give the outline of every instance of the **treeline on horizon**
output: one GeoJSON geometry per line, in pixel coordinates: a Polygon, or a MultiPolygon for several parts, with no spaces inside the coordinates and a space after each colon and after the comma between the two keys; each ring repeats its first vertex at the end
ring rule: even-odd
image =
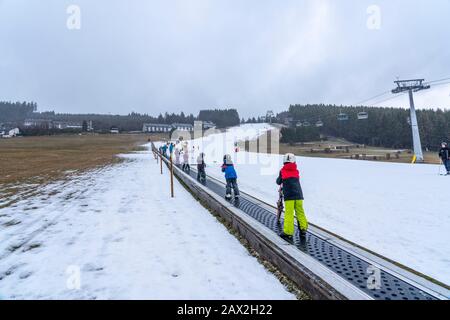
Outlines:
{"type": "MultiPolygon", "coordinates": [[[[309,122],[310,127],[283,128],[282,133],[282,142],[293,143],[319,140],[321,136],[341,137],[355,143],[391,148],[412,148],[412,140],[411,127],[407,120],[410,114],[409,109],[395,108],[342,106],[319,104],[297,105],[290,106],[288,111],[279,114],[271,121],[283,123],[291,117],[294,121],[309,122]],[[369,116],[367,120],[358,120],[359,112],[367,112],[369,116]],[[350,118],[346,121],[339,121],[337,116],[341,113],[345,114],[350,118]],[[318,121],[323,123],[322,127],[315,126],[318,121]]],[[[133,112],[127,115],[83,114],[60,114],[53,112],[37,112],[38,105],[34,102],[0,102],[0,124],[5,123],[14,124],[24,131],[23,124],[24,120],[28,118],[81,123],[92,120],[95,131],[108,131],[113,126],[117,127],[122,131],[141,131],[144,123],[159,123],[163,124],[182,123],[193,124],[195,120],[210,121],[215,123],[219,129],[234,126],[244,122],[250,123],[263,122],[264,118],[250,118],[246,121],[240,118],[237,109],[221,109],[201,110],[198,116],[172,113],[159,114],[157,117],[133,112]]],[[[419,126],[423,148],[437,149],[442,141],[450,141],[450,111],[428,109],[426,110],[417,110],[419,126]]],[[[50,134],[55,132],[40,132],[30,131],[30,134],[50,134]]]]}
{"type": "MultiPolygon", "coordinates": [[[[278,118],[286,118],[291,117],[296,121],[309,122],[311,126],[307,127],[287,128],[282,131],[283,142],[302,142],[319,140],[321,135],[343,138],[355,143],[391,148],[412,148],[412,138],[411,127],[408,121],[410,114],[409,109],[399,108],[367,107],[355,107],[318,104],[314,105],[291,105],[288,112],[279,114],[278,118]],[[367,112],[369,117],[365,120],[357,120],[360,112],[367,112]],[[338,114],[345,114],[349,117],[347,121],[338,121],[338,114]],[[322,127],[315,127],[318,121],[324,122],[322,127]]],[[[423,148],[434,149],[438,148],[441,142],[450,140],[450,111],[428,109],[417,110],[419,129],[423,148]]]]}
{"type": "MultiPolygon", "coordinates": [[[[240,122],[238,113],[236,109],[229,109],[221,110],[217,109],[211,110],[202,110],[196,118],[192,113],[187,115],[182,112],[179,114],[171,113],[159,114],[157,117],[146,114],[142,114],[133,112],[127,115],[88,114],[72,114],[56,113],[53,111],[37,112],[37,104],[34,102],[0,102],[0,123],[8,123],[16,125],[24,131],[28,131],[23,126],[23,122],[27,119],[38,119],[56,121],[61,121],[75,123],[82,123],[86,121],[92,121],[95,131],[109,131],[112,126],[117,127],[122,131],[141,131],[144,123],[151,123],[166,124],[181,123],[194,124],[194,120],[213,121],[219,128],[238,125],[240,122]]],[[[36,133],[36,130],[30,130],[30,132],[36,133]]]]}
{"type": "Polygon", "coordinates": [[[235,126],[240,124],[240,117],[238,111],[235,109],[226,109],[222,110],[218,109],[211,110],[201,110],[197,118],[202,121],[208,121],[212,122],[216,124],[218,128],[223,128],[228,127],[235,126]]]}
{"type": "Polygon", "coordinates": [[[10,102],[6,102],[0,101],[0,123],[4,122],[8,122],[13,123],[23,122],[28,115],[37,112],[37,103],[33,102],[16,102],[14,103],[10,102]]]}

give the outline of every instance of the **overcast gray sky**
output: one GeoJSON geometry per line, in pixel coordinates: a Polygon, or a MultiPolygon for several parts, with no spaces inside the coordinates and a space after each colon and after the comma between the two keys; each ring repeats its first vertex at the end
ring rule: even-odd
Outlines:
{"type": "MultiPolygon", "coordinates": [[[[80,113],[92,112],[125,114],[132,111],[156,114],[166,111],[196,113],[203,108],[235,106],[243,116],[264,114],[267,109],[281,111],[295,103],[328,103],[345,104],[356,103],[392,88],[395,78],[423,77],[432,80],[450,77],[450,0],[295,0],[131,0],[0,0],[0,100],[32,100],[38,102],[40,110],[80,113]],[[68,5],[77,4],[81,10],[81,30],[67,29],[68,5]],[[379,6],[381,20],[377,19],[376,11],[368,10],[371,5],[379,6]]],[[[450,108],[450,85],[444,85],[416,95],[418,107],[435,107],[450,108]]],[[[387,101],[382,105],[407,106],[408,100],[404,97],[387,101]]],[[[389,97],[388,94],[370,102],[374,103],[389,97]]]]}

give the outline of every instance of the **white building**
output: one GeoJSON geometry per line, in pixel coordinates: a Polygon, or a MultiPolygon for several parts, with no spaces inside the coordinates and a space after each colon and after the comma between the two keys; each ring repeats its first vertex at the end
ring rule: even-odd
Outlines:
{"type": "Polygon", "coordinates": [[[58,121],[54,121],[53,124],[53,128],[61,130],[68,129],[82,130],[82,123],[74,122],[58,121]]]}
{"type": "Polygon", "coordinates": [[[10,138],[15,137],[20,134],[20,132],[19,128],[16,128],[8,130],[2,129],[4,130],[0,131],[0,137],[5,138],[10,138]]]}
{"type": "Polygon", "coordinates": [[[120,132],[119,128],[117,127],[113,127],[115,126],[111,127],[110,132],[112,134],[119,134],[120,132]]]}
{"type": "Polygon", "coordinates": [[[141,130],[145,133],[157,133],[159,132],[168,133],[172,130],[172,126],[164,124],[144,124],[143,126],[143,130],[141,130]]]}
{"type": "Polygon", "coordinates": [[[53,122],[52,120],[44,119],[26,119],[24,122],[24,126],[28,128],[39,128],[52,129],[53,127],[53,122]]]}
{"type": "Polygon", "coordinates": [[[187,131],[189,132],[194,131],[194,126],[190,124],[176,123],[175,123],[171,125],[173,128],[179,131],[187,131]]]}

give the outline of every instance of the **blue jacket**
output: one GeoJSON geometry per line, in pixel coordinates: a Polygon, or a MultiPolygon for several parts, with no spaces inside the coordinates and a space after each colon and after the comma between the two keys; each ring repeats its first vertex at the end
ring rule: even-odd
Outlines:
{"type": "Polygon", "coordinates": [[[230,164],[232,165],[223,164],[222,167],[222,172],[226,173],[225,174],[225,179],[237,179],[237,174],[234,168],[234,165],[230,164]]]}
{"type": "Polygon", "coordinates": [[[165,156],[167,156],[167,146],[165,145],[164,144],[161,148],[162,154],[165,156]]]}

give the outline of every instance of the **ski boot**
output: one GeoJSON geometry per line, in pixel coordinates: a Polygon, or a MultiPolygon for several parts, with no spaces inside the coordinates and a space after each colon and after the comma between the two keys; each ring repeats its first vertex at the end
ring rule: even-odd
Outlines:
{"type": "Polygon", "coordinates": [[[308,230],[303,230],[299,227],[301,226],[298,226],[299,234],[301,239],[306,239],[307,231],[308,230]]]}
{"type": "Polygon", "coordinates": [[[285,234],[286,233],[282,232],[279,235],[280,237],[288,242],[293,242],[293,236],[285,234]]]}
{"type": "Polygon", "coordinates": [[[302,239],[306,239],[307,233],[307,231],[305,230],[300,230],[300,231],[299,235],[300,233],[300,238],[302,239]]]}
{"type": "Polygon", "coordinates": [[[226,194],[225,199],[229,201],[230,200],[232,199],[232,195],[230,194],[226,194]]]}

